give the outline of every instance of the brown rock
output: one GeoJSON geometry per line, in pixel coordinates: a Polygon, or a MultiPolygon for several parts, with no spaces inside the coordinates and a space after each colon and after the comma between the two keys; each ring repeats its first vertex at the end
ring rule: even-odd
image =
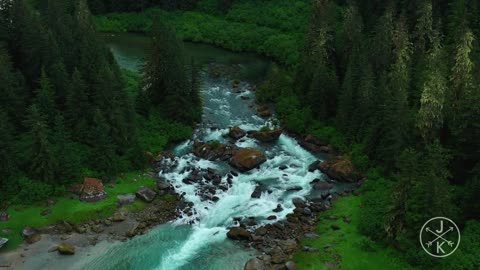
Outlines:
{"type": "Polygon", "coordinates": [[[339,156],[334,158],[333,158],[324,162],[320,163],[317,168],[328,176],[332,179],[343,182],[357,182],[362,177],[356,172],[354,167],[350,159],[345,156],[339,156]]]}
{"type": "Polygon", "coordinates": [[[135,193],[137,197],[145,201],[146,202],[152,202],[155,198],[157,194],[156,192],[147,187],[143,186],[142,186],[137,189],[136,193],[135,193]]]}
{"type": "Polygon", "coordinates": [[[324,191],[329,190],[334,187],[333,186],[333,185],[329,183],[325,182],[318,182],[314,184],[313,189],[316,190],[320,190],[324,191]]]}
{"type": "Polygon", "coordinates": [[[123,213],[125,212],[116,212],[112,217],[112,221],[117,222],[121,222],[125,220],[126,218],[125,214],[123,213]]]}
{"type": "Polygon", "coordinates": [[[260,106],[257,110],[258,115],[263,118],[267,118],[272,116],[272,112],[270,110],[267,106],[260,106]]]}
{"type": "Polygon", "coordinates": [[[59,254],[66,255],[74,255],[75,253],[75,247],[67,243],[62,243],[57,246],[57,251],[58,249],[59,254]]]}
{"type": "Polygon", "coordinates": [[[263,163],[267,160],[265,155],[261,152],[258,150],[251,148],[244,148],[235,152],[233,156],[230,160],[230,164],[235,167],[242,172],[245,172],[250,170],[258,166],[263,163]]]}
{"type": "Polygon", "coordinates": [[[285,266],[286,270],[295,270],[296,268],[296,264],[292,261],[287,261],[289,262],[285,263],[285,266]]]}
{"type": "Polygon", "coordinates": [[[216,141],[206,143],[196,141],[193,146],[192,153],[198,157],[209,160],[226,160],[230,158],[233,154],[234,150],[234,146],[222,144],[216,141]]]}
{"type": "Polygon", "coordinates": [[[22,236],[27,243],[32,244],[39,241],[41,239],[41,235],[37,230],[30,227],[24,227],[22,230],[22,236]]]}
{"type": "Polygon", "coordinates": [[[253,258],[248,261],[247,262],[244,267],[244,270],[265,270],[265,267],[262,261],[257,258],[253,258]]]}
{"type": "Polygon", "coordinates": [[[246,132],[244,130],[237,126],[234,127],[230,128],[229,127],[229,131],[228,136],[235,140],[237,140],[245,136],[246,134],[246,132]]]}
{"type": "Polygon", "coordinates": [[[273,142],[277,140],[279,138],[283,131],[282,129],[276,129],[272,130],[267,130],[261,131],[263,130],[251,132],[250,135],[251,137],[256,139],[257,140],[263,142],[273,142]]]}
{"type": "Polygon", "coordinates": [[[241,227],[233,227],[235,228],[231,228],[227,233],[227,237],[230,239],[237,240],[247,240],[251,239],[251,233],[245,229],[241,227]]]}

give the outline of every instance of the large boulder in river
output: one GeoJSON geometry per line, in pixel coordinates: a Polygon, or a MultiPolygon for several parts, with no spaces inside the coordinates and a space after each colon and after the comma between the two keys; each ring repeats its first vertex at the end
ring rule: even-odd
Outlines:
{"type": "Polygon", "coordinates": [[[157,194],[156,192],[147,187],[143,186],[142,186],[138,188],[136,192],[136,196],[146,202],[152,202],[155,198],[157,194]]]}
{"type": "Polygon", "coordinates": [[[318,169],[332,179],[342,182],[356,182],[361,179],[361,177],[354,167],[353,164],[349,158],[345,156],[338,156],[323,162],[312,164],[309,169],[318,169]]]}
{"type": "Polygon", "coordinates": [[[230,239],[235,240],[249,240],[251,237],[251,233],[245,229],[241,227],[233,227],[235,228],[231,228],[227,233],[227,237],[230,239]]]}
{"type": "Polygon", "coordinates": [[[236,140],[237,140],[245,136],[246,134],[246,132],[244,130],[237,126],[229,128],[229,131],[228,136],[233,139],[236,140]]]}
{"type": "Polygon", "coordinates": [[[207,143],[196,141],[193,146],[192,153],[198,157],[209,160],[216,160],[218,159],[223,160],[227,160],[232,157],[235,150],[235,146],[223,144],[217,141],[212,141],[207,143]]]}
{"type": "Polygon", "coordinates": [[[258,150],[253,148],[242,148],[244,149],[237,150],[234,154],[230,160],[230,164],[241,172],[245,172],[257,167],[263,163],[267,161],[265,154],[258,150]]]}
{"type": "Polygon", "coordinates": [[[257,140],[263,142],[275,142],[273,141],[279,140],[278,139],[282,133],[282,129],[275,129],[271,130],[269,129],[267,130],[263,130],[250,132],[249,136],[256,139],[257,140]]]}

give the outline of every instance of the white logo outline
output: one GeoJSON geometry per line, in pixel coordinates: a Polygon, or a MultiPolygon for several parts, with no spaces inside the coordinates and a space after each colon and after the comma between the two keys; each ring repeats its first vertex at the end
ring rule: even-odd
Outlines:
{"type": "Polygon", "coordinates": [[[448,257],[454,253],[460,245],[461,237],[460,231],[458,227],[455,222],[448,218],[444,217],[434,217],[425,222],[421,229],[419,236],[419,239],[422,247],[426,253],[433,257],[440,258],[448,257]],[[455,228],[458,236],[458,240],[455,247],[452,251],[443,255],[437,255],[430,252],[425,246],[425,244],[429,247],[434,243],[437,243],[437,252],[439,248],[444,252],[441,246],[446,243],[450,246],[456,243],[443,237],[445,235],[452,231],[453,231],[453,227],[451,227],[443,233],[443,221],[447,221],[452,224],[455,228]],[[424,227],[434,220],[440,220],[441,228],[439,232],[439,230],[435,230],[431,231],[429,227],[426,228],[424,227]],[[437,237],[435,239],[428,242],[424,244],[422,239],[422,235],[424,230],[428,232],[433,234],[437,237]],[[443,240],[442,244],[438,244],[437,240],[443,240]]]}

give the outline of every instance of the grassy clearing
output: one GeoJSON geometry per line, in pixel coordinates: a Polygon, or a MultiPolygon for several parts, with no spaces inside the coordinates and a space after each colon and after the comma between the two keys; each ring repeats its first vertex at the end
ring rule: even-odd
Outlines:
{"type": "MultiPolygon", "coordinates": [[[[117,208],[116,203],[118,194],[130,193],[135,192],[139,186],[148,186],[152,188],[155,186],[154,178],[141,172],[132,172],[121,175],[117,180],[115,186],[111,189],[107,184],[105,188],[109,196],[102,201],[90,203],[79,201],[76,196],[70,196],[55,198],[56,204],[52,206],[48,207],[43,202],[35,205],[13,205],[9,207],[7,211],[10,216],[10,220],[6,222],[1,222],[0,224],[0,237],[5,237],[10,239],[6,246],[2,247],[2,251],[12,250],[19,246],[23,241],[21,235],[21,231],[24,226],[39,227],[46,226],[57,222],[63,220],[76,224],[92,219],[108,217],[114,213],[117,208]],[[52,209],[52,214],[45,216],[39,214],[46,209],[52,209]],[[1,232],[3,228],[8,228],[12,231],[7,234],[1,232]]],[[[135,203],[127,207],[128,210],[135,210],[143,208],[146,204],[136,199],[135,203]]]]}
{"type": "Polygon", "coordinates": [[[361,196],[349,196],[338,199],[330,210],[323,212],[320,216],[316,231],[321,236],[316,239],[306,239],[302,241],[302,246],[306,245],[317,248],[321,251],[315,253],[311,253],[300,251],[294,255],[294,260],[298,265],[298,269],[309,269],[313,270],[332,269],[356,269],[383,270],[387,269],[394,270],[414,269],[403,261],[395,250],[375,242],[364,236],[359,232],[358,227],[361,203],[361,196]],[[332,268],[327,266],[325,262],[337,262],[336,266],[332,268]],[[334,230],[330,227],[335,224],[340,227],[340,230],[334,230]],[[328,220],[327,216],[335,216],[338,220],[328,220]],[[350,223],[344,222],[344,217],[349,219],[350,223]],[[330,247],[326,248],[323,247],[330,245],[330,247]]]}
{"type": "Polygon", "coordinates": [[[298,63],[300,56],[299,51],[302,46],[304,38],[304,29],[299,29],[288,31],[260,25],[250,22],[242,22],[229,20],[221,16],[215,16],[201,12],[194,11],[180,12],[167,12],[157,8],[152,8],[140,13],[114,13],[96,16],[95,15],[94,20],[97,30],[103,32],[148,32],[156,17],[175,30],[179,38],[183,40],[210,44],[222,47],[233,51],[242,52],[256,52],[270,57],[287,66],[293,66],[298,63]]]}

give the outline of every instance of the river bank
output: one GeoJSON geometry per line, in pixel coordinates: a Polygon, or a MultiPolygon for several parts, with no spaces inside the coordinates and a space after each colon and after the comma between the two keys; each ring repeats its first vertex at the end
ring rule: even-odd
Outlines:
{"type": "MultiPolygon", "coordinates": [[[[229,66],[210,63],[204,68],[202,92],[204,100],[204,119],[195,131],[193,138],[171,149],[177,158],[160,160],[154,164],[156,174],[161,172],[161,180],[167,183],[188,203],[175,209],[181,209],[174,222],[156,227],[157,221],[148,224],[156,228],[148,231],[149,226],[126,222],[127,227],[115,233],[105,238],[103,232],[108,232],[108,219],[88,224],[88,230],[94,228],[102,234],[103,242],[114,241],[112,245],[83,246],[83,242],[73,242],[81,246],[77,266],[90,269],[113,269],[129,265],[129,269],[192,269],[200,264],[201,269],[243,269],[246,261],[256,255],[260,255],[264,266],[274,268],[292,266],[291,256],[297,249],[302,238],[312,233],[317,214],[330,206],[337,193],[343,194],[349,188],[340,182],[332,181],[317,168],[327,158],[313,149],[324,151],[326,146],[307,138],[299,140],[285,133],[269,130],[275,127],[275,116],[264,107],[257,107],[255,99],[256,87],[247,81],[232,79],[250,67],[239,63],[229,66]],[[232,155],[241,149],[255,149],[254,156],[264,156],[257,165],[242,164],[242,157],[233,163],[232,155]],[[224,151],[220,154],[205,153],[202,149],[227,149],[227,145],[233,152],[224,151]],[[243,130],[243,135],[231,137],[225,136],[234,127],[243,130]],[[123,243],[126,237],[145,233],[123,243]],[[208,147],[201,143],[210,142],[208,147]],[[228,238],[242,241],[229,241],[228,238]],[[195,148],[202,150],[196,153],[195,148]]],[[[51,259],[51,255],[39,254],[38,259],[46,263],[51,259]]],[[[29,265],[38,257],[32,254],[32,259],[25,262],[29,265]]],[[[170,209],[156,206],[157,212],[170,209]]],[[[51,244],[49,235],[42,244],[51,244]]]]}

